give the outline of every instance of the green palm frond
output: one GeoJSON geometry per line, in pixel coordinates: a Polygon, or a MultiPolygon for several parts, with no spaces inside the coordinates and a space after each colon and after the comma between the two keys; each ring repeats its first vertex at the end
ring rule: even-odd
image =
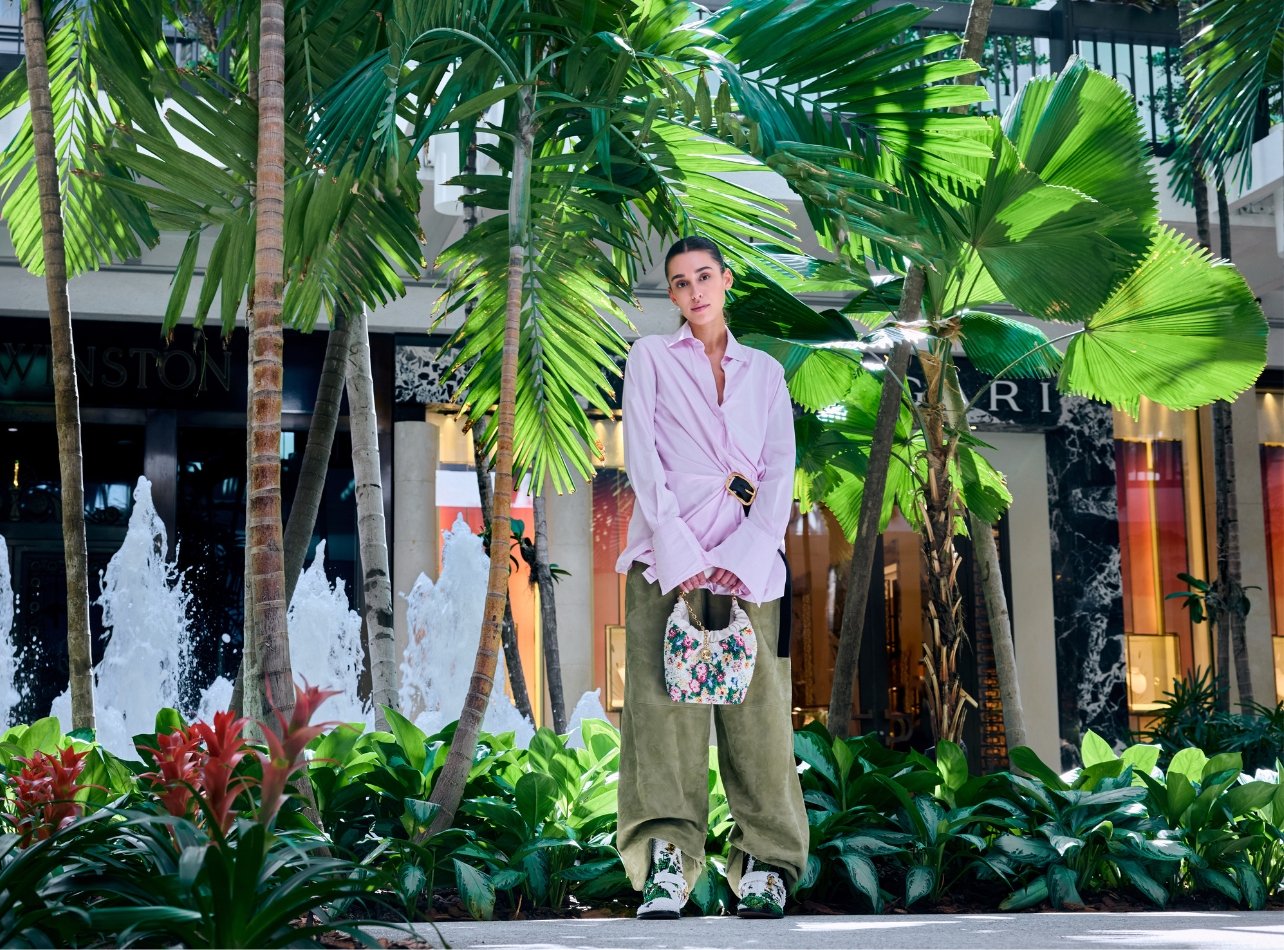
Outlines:
{"type": "Polygon", "coordinates": [[[1045,184],[1034,172],[1023,166],[1014,146],[1002,133],[997,120],[991,120],[987,139],[994,152],[983,168],[984,185],[975,196],[955,198],[962,233],[942,271],[929,273],[926,299],[936,315],[945,315],[979,304],[1006,301],[1033,315],[1054,320],[1074,320],[1098,308],[1127,267],[1129,255],[1104,235],[1124,218],[1126,212],[1114,212],[1074,189],[1045,184]]]}
{"type": "MultiPolygon", "coordinates": [[[[218,299],[218,315],[224,333],[230,333],[251,284],[254,237],[254,156],[257,139],[257,115],[252,99],[235,96],[217,76],[202,68],[175,76],[166,91],[173,104],[164,123],[152,131],[137,129],[130,135],[135,149],[109,153],[142,180],[114,182],[112,187],[146,203],[159,227],[188,234],[171,288],[164,324],[166,332],[177,323],[185,310],[202,243],[209,242],[209,255],[194,309],[194,324],[203,325],[218,299]]],[[[418,198],[421,187],[412,162],[400,166],[397,180],[360,180],[351,164],[322,171],[309,164],[304,136],[287,125],[287,194],[284,233],[286,262],[282,321],[298,329],[311,329],[321,312],[342,305],[376,307],[405,294],[404,274],[418,274],[425,265],[419,245],[418,198]]]]}
{"type": "Polygon", "coordinates": [[[977,369],[991,377],[1008,379],[1049,378],[1056,376],[1064,358],[1041,330],[1025,322],[982,311],[965,311],[957,315],[961,331],[961,344],[967,357],[977,369]]]}
{"type": "Polygon", "coordinates": [[[779,142],[777,150],[767,158],[768,166],[784,178],[793,190],[802,197],[814,228],[828,236],[827,246],[839,251],[845,243],[848,256],[857,258],[866,245],[876,245],[925,263],[923,239],[917,234],[918,222],[913,215],[883,201],[880,197],[894,187],[855,170],[868,164],[861,156],[844,148],[793,142],[779,142]]]}
{"type": "Polygon", "coordinates": [[[859,350],[838,345],[808,344],[787,338],[748,334],[741,338],[742,343],[768,353],[784,367],[787,386],[792,400],[804,409],[814,413],[844,401],[851,389],[854,375],[860,366],[862,355],[859,350]]]}
{"type": "Polygon", "coordinates": [[[1225,158],[1245,182],[1251,173],[1251,145],[1260,96],[1265,89],[1279,85],[1284,78],[1279,71],[1279,49],[1284,40],[1284,3],[1279,0],[1208,0],[1190,11],[1187,21],[1195,32],[1185,47],[1187,62],[1182,71],[1187,83],[1187,94],[1182,107],[1188,137],[1201,140],[1206,155],[1225,158]]]}
{"type": "MultiPolygon", "coordinates": [[[[525,263],[514,440],[516,473],[530,473],[533,485],[542,486],[549,478],[557,492],[572,490],[571,471],[591,479],[596,437],[583,404],[607,413],[618,361],[628,348],[611,321],[628,326],[628,318],[616,301],[630,297],[627,283],[598,243],[603,229],[563,195],[560,219],[533,217],[525,263]]],[[[474,306],[447,345],[459,347],[456,367],[467,367],[461,384],[468,397],[468,416],[476,423],[492,410],[499,396],[508,267],[507,214],[488,219],[442,253],[441,262],[451,279],[443,307],[455,311],[469,300],[474,306]]],[[[493,444],[497,429],[492,424],[486,433],[488,446],[493,444]]],[[[547,195],[547,187],[535,180],[531,191],[547,195]]]]}
{"type": "Polygon", "coordinates": [[[734,181],[739,173],[765,170],[759,162],[726,143],[661,117],[651,124],[649,137],[632,136],[626,146],[633,161],[649,174],[649,179],[639,185],[638,211],[652,229],[667,237],[701,233],[717,242],[737,270],[753,269],[787,278],[794,275],[760,245],[794,240],[794,225],[782,204],[734,181]]]}
{"type": "MultiPolygon", "coordinates": [[[[855,534],[863,493],[874,422],[881,393],[881,378],[863,371],[851,386],[846,400],[823,416],[803,415],[795,423],[798,456],[794,490],[801,506],[808,508],[817,502],[829,508],[850,540],[855,534]]],[[[899,504],[905,505],[913,518],[917,507],[913,503],[920,466],[915,457],[922,445],[915,443],[913,422],[908,408],[903,402],[894,435],[887,485],[880,514],[880,531],[885,530],[899,504]]]]}
{"type": "Polygon", "coordinates": [[[913,168],[949,177],[956,175],[955,158],[976,153],[976,140],[955,132],[965,132],[977,120],[942,112],[951,107],[984,101],[987,95],[980,87],[952,84],[949,80],[977,69],[966,61],[930,58],[959,44],[956,37],[910,37],[906,34],[929,13],[908,3],[876,11],[874,0],[732,0],[707,25],[726,42],[712,46],[738,68],[721,70],[737,106],[759,127],[764,152],[771,155],[780,141],[808,141],[814,110],[842,116],[851,126],[851,150],[867,154],[885,149],[913,168]]]}
{"type": "Polygon", "coordinates": [[[1158,219],[1156,183],[1145,133],[1132,95],[1114,79],[1075,57],[1057,77],[1038,77],[1027,82],[1005,116],[1002,124],[1022,163],[1047,184],[1071,188],[1092,198],[1113,211],[1125,211],[1129,215],[1107,233],[1111,240],[1139,260],[1149,246],[1152,230],[1158,219]]]}
{"type": "Polygon", "coordinates": [[[1191,409],[1221,399],[1230,400],[1253,385],[1265,366],[1268,326],[1251,289],[1232,264],[1213,261],[1207,251],[1168,228],[1161,228],[1141,265],[1120,284],[1102,308],[1085,321],[1085,331],[1070,342],[1058,385],[1061,391],[1097,398],[1135,415],[1142,396],[1175,410],[1191,409]]]}
{"type": "Polygon", "coordinates": [[[511,94],[511,88],[500,95],[494,90],[522,82],[524,66],[516,59],[515,37],[532,38],[539,28],[528,24],[526,36],[509,28],[522,16],[526,4],[519,0],[394,0],[387,23],[388,43],[351,68],[338,82],[322,93],[317,104],[317,119],[308,136],[322,164],[355,160],[358,169],[365,169],[372,160],[382,161],[398,151],[398,118],[411,119],[416,130],[411,153],[417,153],[431,136],[461,117],[455,110],[471,102],[473,120],[486,104],[479,98],[511,94]]]}
{"type": "MultiPolygon", "coordinates": [[[[994,524],[1003,516],[1011,505],[1013,498],[1007,486],[1005,477],[983,455],[966,445],[959,445],[951,466],[951,482],[958,486],[964,509],[987,524],[994,524]]],[[[959,529],[964,527],[960,518],[959,529]]]]}
{"type": "MultiPolygon", "coordinates": [[[[154,245],[159,236],[142,201],[109,187],[110,180],[129,177],[128,171],[109,155],[110,150],[132,147],[117,125],[131,113],[154,116],[159,107],[147,87],[147,78],[155,64],[168,58],[157,5],[146,0],[126,10],[123,0],[59,0],[44,8],[50,89],[68,275],[72,276],[141,254],[142,247],[154,245]]],[[[0,158],[0,213],[6,222],[19,263],[31,273],[43,274],[44,264],[33,133],[28,112],[0,158]]],[[[0,116],[9,115],[28,104],[26,70],[21,65],[0,81],[0,116]]]]}

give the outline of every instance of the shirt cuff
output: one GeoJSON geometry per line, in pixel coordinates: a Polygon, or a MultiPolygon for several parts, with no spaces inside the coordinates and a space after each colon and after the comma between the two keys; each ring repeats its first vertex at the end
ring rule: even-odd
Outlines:
{"type": "Polygon", "coordinates": [[[747,518],[720,544],[707,554],[710,565],[728,570],[737,576],[746,590],[746,597],[756,603],[761,603],[763,593],[766,589],[779,551],[781,538],[772,538],[752,521],[747,518]]]}
{"type": "Polygon", "coordinates": [[[665,594],[678,587],[682,581],[705,571],[709,564],[706,554],[685,522],[679,517],[674,517],[654,527],[652,538],[652,544],[655,556],[655,573],[661,592],[665,594]]]}

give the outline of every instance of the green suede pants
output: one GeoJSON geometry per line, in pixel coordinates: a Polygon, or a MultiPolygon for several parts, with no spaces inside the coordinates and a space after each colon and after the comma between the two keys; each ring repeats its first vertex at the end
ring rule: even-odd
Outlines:
{"type": "MultiPolygon", "coordinates": [[[[755,671],[743,705],[682,704],[669,699],[664,681],[662,641],[666,623],[679,594],[676,590],[665,596],[643,577],[644,566],[634,563],[626,581],[626,665],[621,737],[617,846],[633,888],[641,890],[650,869],[649,839],[660,837],[677,845],[684,854],[683,868],[689,884],[693,887],[704,867],[709,801],[710,715],[716,728],[718,762],[734,823],[727,874],[733,892],[737,892],[744,853],[783,869],[792,885],[806,864],[809,841],[808,826],[793,751],[790,659],[777,657],[779,600],[758,606],[742,601],[758,639],[755,671]]],[[[700,589],[687,597],[709,630],[727,626],[731,599],[700,589]]]]}

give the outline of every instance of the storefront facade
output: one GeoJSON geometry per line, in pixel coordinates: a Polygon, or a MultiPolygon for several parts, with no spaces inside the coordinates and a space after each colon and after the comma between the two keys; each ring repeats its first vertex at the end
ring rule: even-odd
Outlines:
{"type": "MultiPolygon", "coordinates": [[[[192,687],[194,697],[215,675],[235,674],[242,643],[247,352],[243,328],[223,342],[217,331],[179,327],[167,345],[156,324],[92,321],[76,322],[74,332],[81,410],[90,598],[97,598],[100,574],[124,537],[139,476],[149,479],[154,504],[167,529],[167,545],[192,594],[191,624],[198,652],[192,687]]],[[[43,715],[66,683],[65,580],[61,540],[60,488],[48,322],[0,316],[0,463],[5,474],[0,499],[0,534],[7,542],[16,602],[14,638],[25,657],[26,684],[23,717],[43,715]]],[[[325,333],[287,334],[281,447],[283,498],[287,510],[297,479],[325,346],[325,333]]],[[[329,576],[345,578],[348,591],[360,598],[350,452],[345,421],[337,435],[313,544],[324,537],[329,576]]],[[[391,337],[372,338],[375,379],[383,381],[384,443],[390,444],[391,337]]],[[[95,659],[104,647],[101,610],[92,609],[95,659]]]]}

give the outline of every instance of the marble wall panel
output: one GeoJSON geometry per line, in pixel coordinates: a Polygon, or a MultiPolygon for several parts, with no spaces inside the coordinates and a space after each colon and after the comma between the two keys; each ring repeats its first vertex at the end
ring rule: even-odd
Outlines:
{"type": "Polygon", "coordinates": [[[1112,413],[1111,408],[1079,397],[1062,397],[1059,425],[1047,433],[1049,525],[1051,534],[1059,713],[1063,769],[1079,765],[1080,739],[1089,728],[1119,747],[1127,738],[1126,664],[1112,413]]]}

